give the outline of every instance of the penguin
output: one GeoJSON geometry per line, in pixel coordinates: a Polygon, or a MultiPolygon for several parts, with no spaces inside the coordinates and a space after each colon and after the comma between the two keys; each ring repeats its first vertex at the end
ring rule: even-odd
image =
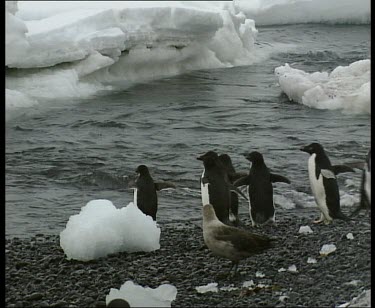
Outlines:
{"type": "Polygon", "coordinates": [[[237,268],[240,260],[244,259],[258,253],[260,253],[274,246],[274,241],[276,240],[263,235],[256,234],[231,226],[226,225],[219,221],[211,204],[205,204],[203,207],[203,234],[204,242],[214,255],[228,259],[232,261],[232,266],[228,273],[229,275],[234,265],[234,275],[236,274],[237,268]]]}
{"type": "Polygon", "coordinates": [[[275,223],[275,209],[273,199],[273,188],[272,183],[279,182],[290,184],[290,180],[283,176],[276,174],[270,172],[264,161],[263,155],[256,151],[254,151],[248,154],[244,154],[245,158],[251,162],[252,164],[248,175],[237,180],[234,184],[235,187],[246,185],[247,187],[249,198],[249,210],[251,222],[253,227],[264,224],[268,222],[275,223]]]}
{"type": "Polygon", "coordinates": [[[345,172],[354,172],[353,168],[343,165],[332,166],[330,161],[321,144],[315,142],[300,148],[301,151],[308,153],[310,157],[308,161],[308,171],[311,189],[317,205],[321,213],[320,219],[314,221],[313,223],[319,223],[323,222],[326,224],[330,224],[334,218],[335,219],[349,220],[349,218],[342,213],[340,207],[340,200],[339,189],[336,177],[337,174],[345,172]]]}
{"type": "Polygon", "coordinates": [[[360,202],[359,206],[355,209],[351,215],[352,216],[354,216],[359,213],[360,210],[365,209],[370,209],[371,207],[371,149],[370,149],[367,154],[365,162],[363,166],[360,193],[360,202]]]}
{"type": "Polygon", "coordinates": [[[220,221],[226,224],[231,224],[229,217],[231,202],[231,190],[236,190],[238,193],[243,194],[233,187],[229,180],[228,175],[220,161],[217,153],[213,151],[209,151],[196,159],[203,161],[204,169],[201,178],[201,190],[202,206],[209,203],[213,205],[216,215],[220,221]]]}
{"type": "Polygon", "coordinates": [[[155,183],[149,172],[148,166],[143,165],[139,165],[136,170],[137,176],[135,182],[134,199],[134,203],[143,213],[152,217],[155,222],[158,206],[157,191],[167,188],[175,188],[174,184],[169,182],[165,182],[155,183]]]}
{"type": "MultiPolygon", "coordinates": [[[[235,180],[241,177],[246,175],[247,174],[240,173],[236,173],[236,172],[233,166],[232,161],[229,155],[227,154],[221,154],[220,156],[219,154],[219,159],[223,166],[225,170],[226,171],[231,184],[233,184],[235,180]]],[[[239,224],[238,209],[239,201],[237,192],[231,191],[231,203],[229,213],[229,219],[232,224],[236,226],[240,225],[239,224]]]]}

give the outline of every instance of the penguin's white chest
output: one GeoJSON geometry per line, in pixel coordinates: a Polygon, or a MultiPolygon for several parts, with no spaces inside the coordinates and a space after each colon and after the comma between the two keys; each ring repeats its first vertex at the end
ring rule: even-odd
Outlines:
{"type": "Polygon", "coordinates": [[[202,205],[209,204],[209,194],[208,189],[209,183],[204,184],[203,181],[203,179],[205,175],[205,169],[202,174],[201,185],[201,191],[202,205]]]}
{"type": "Polygon", "coordinates": [[[371,205],[371,172],[370,172],[366,170],[365,173],[365,191],[367,195],[368,199],[371,205]]]}
{"type": "Polygon", "coordinates": [[[138,206],[137,205],[137,190],[135,187],[134,192],[134,205],[138,206]]]}
{"type": "Polygon", "coordinates": [[[315,153],[310,156],[310,157],[308,161],[308,170],[311,189],[316,202],[318,207],[325,217],[330,218],[328,208],[326,202],[326,195],[323,183],[323,176],[324,175],[320,174],[318,179],[316,178],[315,167],[316,167],[315,160],[316,155],[315,153]]]}

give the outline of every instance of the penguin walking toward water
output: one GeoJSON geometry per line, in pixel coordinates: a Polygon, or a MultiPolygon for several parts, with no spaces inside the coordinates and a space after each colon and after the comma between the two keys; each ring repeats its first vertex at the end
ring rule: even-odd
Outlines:
{"type": "Polygon", "coordinates": [[[235,187],[246,185],[247,187],[249,198],[249,208],[250,218],[253,226],[261,225],[269,221],[274,223],[275,219],[275,211],[273,199],[273,188],[272,183],[279,182],[290,184],[290,180],[283,176],[275,174],[270,172],[265,163],[262,154],[256,151],[246,154],[245,153],[244,157],[252,163],[249,174],[248,175],[237,180],[234,184],[235,187]]]}
{"type": "Polygon", "coordinates": [[[371,207],[371,149],[370,149],[367,154],[365,163],[364,164],[362,168],[362,176],[360,192],[360,202],[359,206],[355,209],[351,215],[352,216],[354,216],[358,214],[360,210],[365,209],[370,209],[371,207]]]}
{"type": "Polygon", "coordinates": [[[136,170],[137,176],[135,181],[134,202],[137,206],[143,213],[152,217],[155,222],[158,208],[158,202],[157,191],[167,188],[175,188],[175,184],[168,182],[154,182],[154,181],[150,174],[148,167],[144,165],[139,165],[136,170]]]}
{"type": "Polygon", "coordinates": [[[208,204],[212,204],[219,220],[225,224],[230,224],[229,216],[231,204],[231,190],[236,191],[245,198],[246,198],[242,193],[231,184],[227,172],[220,161],[217,153],[213,151],[209,151],[196,159],[203,161],[204,169],[201,179],[201,189],[202,205],[208,204]]]}
{"type": "Polygon", "coordinates": [[[354,172],[353,168],[343,165],[338,165],[332,166],[330,161],[324,150],[322,145],[318,143],[312,143],[299,149],[311,155],[308,161],[308,171],[311,189],[317,205],[321,213],[320,219],[313,222],[318,223],[324,222],[326,224],[331,223],[333,219],[349,220],[349,218],[342,213],[340,207],[340,198],[338,185],[336,177],[337,174],[345,172],[354,172]]]}
{"type": "MultiPolygon", "coordinates": [[[[219,154],[219,159],[227,173],[230,183],[233,184],[235,180],[241,177],[247,175],[243,173],[236,173],[230,157],[228,154],[221,154],[220,156],[219,154]]],[[[229,214],[229,219],[233,225],[238,226],[239,222],[238,212],[239,202],[238,194],[236,192],[232,191],[231,192],[231,202],[229,214]]]]}

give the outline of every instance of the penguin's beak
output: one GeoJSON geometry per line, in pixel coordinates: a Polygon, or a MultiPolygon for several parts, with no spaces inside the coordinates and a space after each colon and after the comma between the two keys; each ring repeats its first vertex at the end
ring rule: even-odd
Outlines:
{"type": "Polygon", "coordinates": [[[304,146],[300,148],[300,152],[301,151],[308,153],[309,153],[308,148],[307,146],[304,146]]]}
{"type": "Polygon", "coordinates": [[[248,160],[250,160],[250,154],[248,153],[243,153],[242,155],[248,160]]]}
{"type": "Polygon", "coordinates": [[[203,159],[203,155],[201,156],[199,156],[195,159],[200,160],[202,161],[203,159]]]}

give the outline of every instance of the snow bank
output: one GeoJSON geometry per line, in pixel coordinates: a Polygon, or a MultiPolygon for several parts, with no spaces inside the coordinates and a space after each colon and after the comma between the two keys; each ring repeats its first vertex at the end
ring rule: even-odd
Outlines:
{"type": "Polygon", "coordinates": [[[87,205],[82,208],[80,213],[70,217],[65,229],[60,234],[60,246],[64,251],[68,259],[74,259],[82,261],[86,261],[106,256],[109,254],[120,252],[152,251],[160,248],[160,230],[150,216],[144,214],[131,202],[125,207],[118,209],[108,200],[91,200],[87,205]]]}
{"type": "Polygon", "coordinates": [[[267,0],[261,1],[235,0],[236,5],[238,10],[244,11],[247,17],[255,20],[256,25],[278,25],[285,24],[308,23],[346,24],[371,24],[371,19],[370,0],[283,0],[267,0]]]}
{"type": "Polygon", "coordinates": [[[289,99],[312,108],[323,109],[342,109],[347,112],[362,113],[371,113],[370,86],[370,70],[371,63],[369,59],[354,62],[348,66],[340,66],[334,69],[331,73],[321,72],[308,73],[298,69],[293,68],[286,64],[275,69],[275,75],[283,92],[285,92],[289,99]]]}
{"type": "MultiPolygon", "coordinates": [[[[253,21],[246,18],[243,13],[236,13],[233,4],[229,2],[179,2],[129,1],[117,2],[113,1],[81,2],[67,1],[61,2],[21,1],[17,4],[13,2],[7,6],[7,17],[6,64],[8,68],[6,78],[6,89],[21,92],[25,99],[40,101],[46,98],[55,98],[88,97],[102,90],[110,90],[113,85],[127,87],[134,83],[179,74],[190,70],[226,67],[249,64],[255,61],[254,44],[257,32],[253,21]],[[17,75],[10,68],[17,68],[17,75]],[[19,70],[28,68],[33,70],[19,70]],[[49,81],[46,86],[45,80],[49,81]]],[[[24,101],[17,106],[15,98],[7,108],[7,112],[19,107],[25,107],[24,101]]]]}

